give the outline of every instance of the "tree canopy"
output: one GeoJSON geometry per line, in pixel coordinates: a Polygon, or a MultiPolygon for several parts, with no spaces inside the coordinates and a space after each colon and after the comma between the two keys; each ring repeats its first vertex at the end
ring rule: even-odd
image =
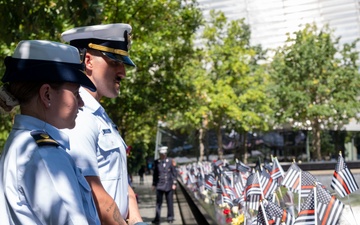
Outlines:
{"type": "MultiPolygon", "coordinates": [[[[359,88],[358,54],[355,50],[357,41],[339,47],[339,38],[334,38],[330,29],[326,27],[320,29],[313,25],[309,25],[290,36],[284,46],[279,48],[272,59],[266,59],[268,50],[250,43],[251,34],[249,25],[244,20],[228,21],[223,13],[212,11],[210,21],[204,21],[196,0],[148,0],[132,1],[128,0],[34,1],[14,0],[12,1],[0,1],[0,21],[4,28],[0,30],[0,61],[11,54],[19,41],[26,39],[44,39],[62,42],[60,38],[61,33],[69,28],[89,25],[113,23],[129,23],[133,28],[130,54],[137,67],[133,69],[127,67],[127,77],[121,84],[121,95],[114,99],[105,99],[101,102],[119,129],[127,144],[133,146],[129,161],[130,171],[136,171],[140,165],[144,163],[145,157],[153,154],[156,129],[159,120],[166,121],[170,128],[189,130],[202,130],[215,129],[218,134],[218,152],[220,159],[223,153],[221,131],[233,129],[237,132],[265,131],[272,128],[274,122],[312,130],[314,134],[313,144],[316,148],[317,158],[321,158],[319,130],[324,129],[339,129],[359,112],[358,92],[359,88]]],[[[0,146],[2,147],[11,128],[14,111],[10,114],[1,114],[0,146]]],[[[1,66],[0,73],[3,74],[5,67],[1,66]]]]}
{"type": "Polygon", "coordinates": [[[270,98],[266,93],[266,89],[267,75],[263,67],[259,63],[260,59],[264,59],[264,52],[260,46],[252,46],[250,43],[250,28],[243,20],[229,21],[222,12],[211,11],[211,21],[205,25],[197,47],[197,57],[187,61],[184,75],[187,79],[192,81],[193,87],[190,110],[185,113],[183,116],[199,130],[203,125],[200,121],[206,120],[206,129],[213,129],[217,132],[218,154],[221,159],[223,155],[222,138],[222,129],[225,128],[248,132],[257,129],[268,130],[268,124],[267,118],[271,115],[270,98]]]}
{"type": "MultiPolygon", "coordinates": [[[[137,66],[136,69],[127,68],[127,79],[122,82],[121,95],[115,99],[104,99],[102,103],[119,128],[127,143],[133,146],[133,153],[148,150],[153,143],[158,119],[162,117],[171,110],[180,110],[186,107],[187,94],[187,87],[177,72],[191,56],[193,51],[192,44],[193,35],[202,20],[202,15],[195,2],[191,0],[187,1],[175,0],[170,1],[164,0],[139,1],[117,0],[50,1],[41,0],[29,1],[14,0],[16,1],[0,1],[0,22],[6,26],[0,32],[0,40],[1,62],[6,56],[11,55],[18,42],[24,39],[44,39],[62,42],[60,36],[63,31],[73,27],[99,24],[116,23],[128,23],[133,27],[132,38],[132,47],[130,51],[131,57],[137,66]]],[[[1,115],[2,129],[0,138],[4,142],[11,127],[12,115],[1,115]]],[[[0,71],[3,75],[4,66],[0,71]]]]}
{"type": "Polygon", "coordinates": [[[339,41],[340,37],[334,38],[332,32],[327,25],[320,29],[314,24],[308,24],[305,28],[296,32],[288,37],[286,44],[277,51],[271,66],[272,91],[278,100],[276,105],[276,115],[281,124],[290,124],[295,127],[312,130],[314,136],[312,139],[312,145],[318,161],[322,159],[320,144],[320,131],[326,129],[328,130],[341,129],[343,125],[348,123],[350,118],[355,118],[360,109],[360,104],[358,100],[360,82],[359,78],[358,61],[359,54],[355,49],[357,40],[350,44],[339,46],[339,41]]]}

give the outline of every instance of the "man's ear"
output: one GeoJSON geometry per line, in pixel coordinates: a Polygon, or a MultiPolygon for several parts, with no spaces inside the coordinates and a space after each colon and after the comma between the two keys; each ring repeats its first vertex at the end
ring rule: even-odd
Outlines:
{"type": "Polygon", "coordinates": [[[39,92],[39,97],[41,102],[44,106],[45,108],[49,108],[51,105],[51,88],[49,84],[44,84],[40,87],[39,92]]]}
{"type": "Polygon", "coordinates": [[[92,65],[93,61],[93,56],[88,52],[86,52],[84,59],[84,63],[86,71],[87,70],[92,70],[93,64],[92,65]]]}

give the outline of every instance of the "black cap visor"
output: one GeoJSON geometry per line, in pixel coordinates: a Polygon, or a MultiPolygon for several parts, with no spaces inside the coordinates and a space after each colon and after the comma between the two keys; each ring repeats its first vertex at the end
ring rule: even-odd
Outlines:
{"type": "Polygon", "coordinates": [[[130,57],[117,54],[111,53],[109,52],[101,51],[102,53],[111,59],[115,61],[121,62],[127,65],[135,67],[135,66],[134,62],[130,59],[130,57]]]}
{"type": "Polygon", "coordinates": [[[78,64],[41,60],[19,59],[10,57],[6,57],[5,61],[6,69],[5,73],[2,79],[2,82],[28,81],[59,82],[66,82],[75,83],[80,85],[94,92],[96,89],[95,85],[92,82],[86,75],[84,71],[84,64],[78,64]]]}

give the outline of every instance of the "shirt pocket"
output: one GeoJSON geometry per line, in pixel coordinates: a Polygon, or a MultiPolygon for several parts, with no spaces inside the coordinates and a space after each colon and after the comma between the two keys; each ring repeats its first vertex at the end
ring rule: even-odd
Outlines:
{"type": "Polygon", "coordinates": [[[99,139],[98,144],[100,148],[104,151],[110,151],[115,150],[119,151],[121,144],[119,141],[119,137],[115,134],[110,132],[111,133],[105,132],[104,131],[99,135],[99,139]]]}

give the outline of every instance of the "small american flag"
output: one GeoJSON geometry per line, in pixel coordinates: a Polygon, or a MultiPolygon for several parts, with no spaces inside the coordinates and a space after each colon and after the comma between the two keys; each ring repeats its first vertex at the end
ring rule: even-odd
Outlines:
{"type": "Polygon", "coordinates": [[[192,184],[196,183],[197,179],[194,173],[189,171],[187,172],[188,176],[188,182],[192,184]]]}
{"type": "Polygon", "coordinates": [[[246,173],[251,173],[251,168],[247,165],[243,163],[242,162],[237,160],[236,163],[236,168],[239,172],[246,173]]]}
{"type": "Polygon", "coordinates": [[[308,196],[305,201],[301,204],[301,208],[295,221],[294,225],[315,225],[317,220],[317,216],[315,210],[315,199],[314,192],[315,186],[308,196]]]}
{"type": "Polygon", "coordinates": [[[224,193],[223,192],[221,196],[222,198],[222,202],[225,203],[227,203],[231,208],[233,206],[233,202],[228,194],[224,193]]]}
{"type": "Polygon", "coordinates": [[[238,197],[243,196],[244,192],[244,186],[241,180],[237,181],[239,182],[236,182],[234,186],[235,192],[237,196],[238,197]]]}
{"type": "Polygon", "coordinates": [[[333,196],[332,196],[322,187],[318,185],[316,187],[317,211],[319,218],[321,222],[320,224],[323,225],[336,225],[339,219],[344,207],[344,204],[333,196]]]}
{"type": "Polygon", "coordinates": [[[252,195],[255,194],[260,194],[261,196],[262,192],[260,186],[260,181],[259,183],[258,175],[255,173],[254,173],[250,175],[247,180],[246,187],[245,192],[246,190],[246,196],[252,195]]]}
{"type": "Polygon", "coordinates": [[[273,224],[280,225],[280,224],[291,225],[294,223],[295,218],[289,213],[278,205],[270,201],[268,201],[264,203],[265,207],[265,211],[268,216],[269,224],[273,221],[272,225],[273,224]]]}
{"type": "Polygon", "coordinates": [[[269,224],[269,220],[270,214],[269,216],[267,212],[265,212],[263,202],[262,202],[259,204],[257,217],[257,221],[256,225],[271,225],[269,224]]]}
{"type": "Polygon", "coordinates": [[[215,161],[211,164],[213,169],[214,170],[212,170],[216,177],[217,176],[219,175],[222,174],[223,170],[223,168],[222,168],[224,164],[225,163],[221,160],[216,160],[218,161],[215,161]]]}
{"type": "Polygon", "coordinates": [[[313,188],[316,184],[317,180],[312,174],[306,171],[301,171],[301,187],[300,194],[301,198],[306,198],[309,194],[313,188]]]}
{"type": "Polygon", "coordinates": [[[259,203],[261,199],[261,195],[259,194],[254,194],[249,196],[245,199],[247,200],[247,205],[249,209],[257,210],[259,206],[259,203]]]}
{"type": "Polygon", "coordinates": [[[246,198],[248,203],[248,207],[251,209],[257,210],[259,206],[259,202],[261,198],[262,193],[259,181],[258,176],[255,172],[248,177],[245,191],[246,193],[246,198]]]}
{"type": "Polygon", "coordinates": [[[276,181],[274,180],[273,179],[268,172],[264,169],[263,169],[260,176],[260,183],[262,188],[263,194],[264,192],[264,197],[267,198],[272,194],[275,192],[278,187],[278,185],[276,181]]]}
{"type": "Polygon", "coordinates": [[[292,191],[298,191],[300,186],[300,180],[301,170],[297,165],[296,163],[292,163],[292,164],[286,173],[284,178],[281,184],[288,188],[292,191]]]}
{"type": "Polygon", "coordinates": [[[236,195],[233,189],[228,182],[228,180],[227,180],[225,175],[220,178],[222,178],[221,181],[221,186],[223,195],[225,192],[229,197],[232,201],[233,200],[236,198],[236,195]]]}
{"type": "Polygon", "coordinates": [[[216,186],[216,180],[214,175],[212,174],[207,174],[209,175],[205,175],[205,189],[210,190],[212,190],[212,188],[215,184],[216,186]]]}
{"type": "Polygon", "coordinates": [[[347,166],[340,152],[339,155],[336,167],[334,173],[332,181],[331,186],[341,197],[344,197],[359,189],[359,187],[356,182],[350,170],[347,166]]]}
{"type": "Polygon", "coordinates": [[[270,172],[270,174],[272,178],[273,179],[278,181],[279,184],[283,178],[285,174],[285,173],[277,158],[275,156],[273,159],[273,163],[272,168],[270,172]]]}
{"type": "Polygon", "coordinates": [[[234,175],[233,171],[231,171],[225,170],[223,173],[224,178],[226,179],[230,187],[233,188],[234,184],[234,175]]]}

